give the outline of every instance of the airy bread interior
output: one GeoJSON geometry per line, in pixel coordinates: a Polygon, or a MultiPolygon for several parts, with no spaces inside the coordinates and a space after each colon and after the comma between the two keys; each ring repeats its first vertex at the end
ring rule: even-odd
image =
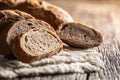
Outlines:
{"type": "Polygon", "coordinates": [[[25,47],[23,49],[27,50],[30,54],[39,55],[41,52],[43,54],[48,53],[57,48],[61,45],[61,44],[57,38],[47,31],[45,30],[33,30],[29,32],[22,36],[21,41],[21,45],[25,47]]]}

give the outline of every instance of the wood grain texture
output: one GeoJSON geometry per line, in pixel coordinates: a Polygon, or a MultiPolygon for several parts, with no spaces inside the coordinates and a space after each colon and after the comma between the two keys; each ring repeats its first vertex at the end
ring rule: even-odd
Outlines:
{"type": "MultiPolygon", "coordinates": [[[[103,60],[105,64],[105,68],[100,70],[99,72],[86,73],[82,74],[78,73],[62,74],[48,75],[42,75],[33,77],[17,78],[17,80],[120,80],[120,62],[119,64],[120,58],[120,52],[118,47],[118,43],[116,39],[116,36],[115,31],[113,25],[114,27],[114,20],[111,13],[112,11],[111,6],[108,4],[101,3],[97,3],[95,4],[90,2],[88,3],[81,2],[83,3],[79,2],[81,1],[74,2],[70,2],[62,0],[55,1],[55,0],[53,2],[53,3],[60,6],[65,9],[72,15],[75,20],[88,25],[93,27],[99,30],[103,34],[104,38],[104,43],[100,46],[92,49],[95,49],[103,54],[103,60]]],[[[50,2],[52,2],[51,0],[50,2]]]]}

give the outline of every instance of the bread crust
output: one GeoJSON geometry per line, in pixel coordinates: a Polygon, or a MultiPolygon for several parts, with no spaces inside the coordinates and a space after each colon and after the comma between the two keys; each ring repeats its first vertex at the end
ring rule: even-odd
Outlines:
{"type": "Polygon", "coordinates": [[[12,51],[14,55],[15,55],[17,59],[25,63],[29,63],[33,61],[48,57],[55,54],[60,51],[63,47],[63,44],[59,37],[53,32],[50,31],[42,28],[37,29],[35,28],[36,29],[31,29],[31,30],[27,32],[22,34],[14,39],[14,41],[12,47],[12,51]],[[26,52],[26,48],[25,50],[24,47],[22,45],[22,39],[25,34],[30,32],[31,31],[34,30],[44,30],[48,32],[54,36],[55,38],[56,36],[57,41],[58,39],[61,44],[59,47],[53,50],[52,50],[49,52],[45,54],[41,54],[43,53],[36,55],[38,54],[32,54],[27,51],[26,52]]]}
{"type": "MultiPolygon", "coordinates": [[[[82,24],[78,22],[71,22],[67,23],[64,23],[60,25],[58,31],[57,29],[57,33],[63,41],[64,42],[73,47],[84,48],[90,48],[98,46],[103,42],[103,37],[101,33],[95,29],[82,24]],[[69,27],[64,25],[72,25],[70,24],[75,24],[79,25],[78,28],[78,29],[82,26],[83,29],[84,27],[91,31],[96,35],[99,40],[97,41],[97,39],[93,41],[95,41],[98,43],[96,44],[89,44],[91,43],[87,44],[86,44],[84,40],[80,42],[79,41],[75,42],[77,41],[73,41],[76,39],[71,39],[71,40],[66,38],[66,36],[61,35],[61,29],[65,28],[63,27],[69,27]]],[[[91,36],[93,34],[87,34],[87,36],[91,36]]],[[[76,38],[81,38],[79,37],[78,37],[76,38]]],[[[75,34],[74,36],[76,36],[75,34]]],[[[74,27],[74,26],[73,25],[73,27],[74,27]]],[[[72,32],[71,31],[71,33],[72,33],[72,32]]]]}
{"type": "Polygon", "coordinates": [[[12,7],[21,3],[26,2],[26,0],[0,0],[0,10],[6,9],[10,9],[12,7]]]}

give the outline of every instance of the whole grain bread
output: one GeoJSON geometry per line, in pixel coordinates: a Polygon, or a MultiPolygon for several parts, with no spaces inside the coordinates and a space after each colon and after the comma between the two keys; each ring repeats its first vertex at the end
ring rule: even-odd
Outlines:
{"type": "Polygon", "coordinates": [[[43,28],[38,28],[40,29],[34,28],[36,29],[33,29],[25,33],[24,33],[16,38],[14,40],[12,47],[12,51],[16,58],[21,61],[27,63],[31,62],[32,61],[48,57],[52,55],[58,53],[56,52],[60,51],[63,46],[62,42],[58,36],[53,32],[50,31],[43,28]]]}
{"type": "MultiPolygon", "coordinates": [[[[43,20],[47,22],[52,26],[55,28],[53,29],[57,29],[59,25],[65,22],[73,22],[73,20],[69,13],[63,9],[59,7],[44,1],[38,0],[27,0],[22,2],[16,1],[18,2],[14,2],[18,4],[12,4],[15,6],[10,6],[7,4],[9,0],[6,0],[6,5],[8,5],[4,8],[7,9],[16,9],[27,12],[28,13],[34,16],[35,18],[43,20]]],[[[5,3],[4,0],[3,2],[5,3]]]]}
{"type": "Polygon", "coordinates": [[[65,23],[60,25],[58,30],[57,31],[58,34],[63,41],[69,45],[75,47],[85,48],[89,48],[94,47],[99,45],[103,42],[103,38],[100,32],[99,32],[94,29],[82,24],[75,22],[71,22],[73,23],[65,23]]]}
{"type": "Polygon", "coordinates": [[[10,25],[6,28],[5,29],[2,33],[1,38],[2,44],[1,42],[2,46],[3,50],[4,48],[3,52],[5,52],[3,54],[7,57],[12,57],[13,55],[11,53],[11,45],[15,37],[21,34],[22,33],[34,28],[44,28],[51,31],[55,33],[54,29],[47,23],[43,21],[34,19],[28,19],[26,20],[21,20],[17,21],[14,23],[10,25]],[[6,48],[7,46],[7,50],[6,48]]]}

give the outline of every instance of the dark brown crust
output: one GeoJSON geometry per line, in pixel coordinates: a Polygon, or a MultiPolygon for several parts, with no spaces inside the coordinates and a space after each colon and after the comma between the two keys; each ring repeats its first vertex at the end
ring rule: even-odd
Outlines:
{"type": "Polygon", "coordinates": [[[5,14],[4,13],[0,13],[0,19],[4,18],[5,16],[5,14]]]}
{"type": "Polygon", "coordinates": [[[12,9],[16,9],[27,12],[28,13],[34,16],[35,18],[43,20],[47,22],[52,26],[53,26],[55,30],[57,29],[59,25],[65,22],[73,22],[73,20],[71,16],[70,17],[69,13],[59,7],[56,6],[48,3],[44,1],[36,0],[27,0],[23,2],[20,2],[19,4],[12,6],[7,5],[6,9],[10,9],[8,8],[12,9]]]}
{"type": "Polygon", "coordinates": [[[0,0],[0,10],[7,9],[9,9],[16,5],[17,5],[26,1],[27,0],[0,0]]]}
{"type": "MultiPolygon", "coordinates": [[[[61,44],[62,45],[58,47],[60,48],[57,48],[50,52],[43,55],[30,55],[30,53],[27,53],[23,48],[21,45],[22,42],[21,41],[22,36],[28,32],[22,34],[15,39],[14,40],[12,47],[12,51],[14,55],[15,55],[17,59],[23,62],[28,63],[32,61],[33,61],[47,57],[48,57],[55,54],[60,51],[63,47],[63,43],[62,42],[57,35],[53,32],[47,30],[45,31],[47,31],[57,38],[61,44]]],[[[35,29],[38,30],[44,30],[46,29],[35,29]]],[[[33,28],[32,30],[34,30],[33,28]]]]}
{"type": "MultiPolygon", "coordinates": [[[[60,25],[58,31],[57,29],[57,33],[63,41],[64,42],[73,47],[84,48],[90,48],[98,46],[103,42],[103,38],[102,34],[93,28],[91,28],[85,25],[75,22],[71,22],[69,23],[65,23],[60,25]],[[68,24],[66,25],[73,24],[78,24],[89,29],[95,33],[99,38],[99,40],[97,44],[85,44],[81,42],[80,44],[77,42],[70,40],[69,40],[65,38],[67,36],[61,36],[60,33],[63,26],[64,28],[64,25],[68,24]]],[[[89,33],[88,35],[90,35],[89,33]]]]}

